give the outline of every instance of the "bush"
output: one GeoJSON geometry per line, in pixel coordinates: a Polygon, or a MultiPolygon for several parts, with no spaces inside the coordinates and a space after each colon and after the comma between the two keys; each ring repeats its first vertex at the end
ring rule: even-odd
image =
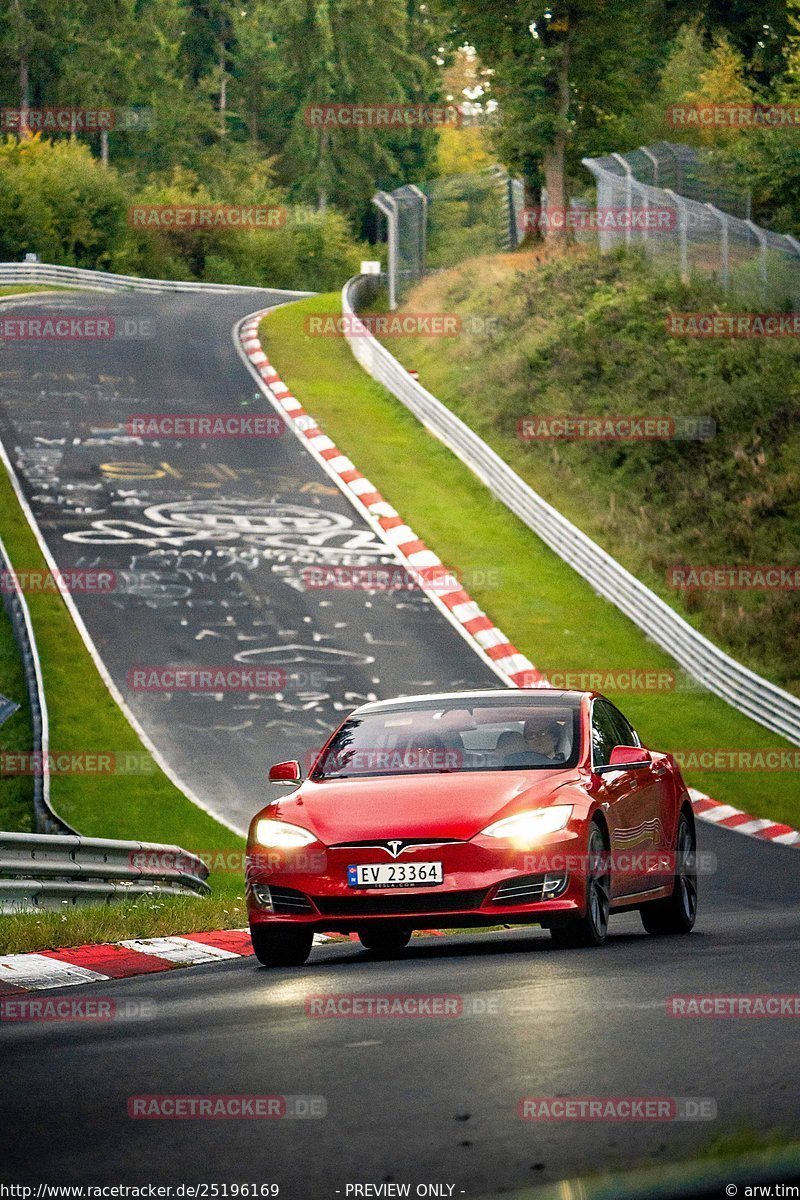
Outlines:
{"type": "Polygon", "coordinates": [[[37,136],[24,141],[8,138],[0,147],[0,258],[19,261],[27,251],[37,252],[43,261],[95,269],[105,269],[164,279],[187,279],[254,286],[324,290],[340,286],[369,250],[353,239],[343,214],[333,210],[321,214],[305,207],[289,209],[284,227],[272,230],[253,228],[134,228],[129,221],[129,210],[135,205],[199,206],[214,205],[282,207],[283,195],[270,185],[266,175],[232,175],[222,198],[190,172],[177,168],[169,178],[138,188],[112,168],[104,168],[81,142],[43,140],[37,136]]]}

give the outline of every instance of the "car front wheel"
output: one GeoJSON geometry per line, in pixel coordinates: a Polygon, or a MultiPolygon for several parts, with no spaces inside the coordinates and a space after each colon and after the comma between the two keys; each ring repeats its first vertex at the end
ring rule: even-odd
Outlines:
{"type": "Polygon", "coordinates": [[[571,948],[600,946],[606,941],[610,909],[610,880],[608,848],[603,830],[597,822],[593,820],[589,834],[585,913],[582,917],[570,919],[566,924],[552,926],[550,930],[552,939],[557,947],[571,948]]]}
{"type": "Polygon", "coordinates": [[[275,926],[253,926],[251,930],[251,938],[256,958],[262,965],[274,967],[302,965],[308,958],[313,942],[313,931],[305,928],[282,928],[275,926]]]}

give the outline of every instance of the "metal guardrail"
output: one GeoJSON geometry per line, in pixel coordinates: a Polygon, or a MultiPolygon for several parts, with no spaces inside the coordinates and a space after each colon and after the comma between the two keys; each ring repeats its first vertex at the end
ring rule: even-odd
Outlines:
{"type": "Polygon", "coordinates": [[[28,703],[31,715],[33,742],[32,749],[43,768],[33,776],[34,794],[33,798],[35,826],[40,833],[57,834],[74,834],[75,830],[61,818],[53,808],[50,800],[49,741],[49,720],[39,656],[27,602],[14,574],[12,565],[4,544],[0,538],[0,569],[3,573],[3,602],[9,617],[22,660],[28,703]]]}
{"type": "Polygon", "coordinates": [[[7,263],[0,263],[0,285],[23,284],[49,284],[64,287],[90,287],[95,290],[154,292],[178,292],[209,291],[223,293],[236,293],[244,290],[269,292],[290,296],[309,296],[316,293],[272,288],[244,287],[237,285],[159,280],[72,267],[40,263],[7,263]]]}
{"type": "MultiPolygon", "coordinates": [[[[357,325],[347,336],[353,356],[370,375],[383,385],[480,478],[487,488],[601,595],[625,614],[694,679],[747,716],[795,744],[800,744],[800,700],[752,671],[722,651],[533,490],[493,449],[414,378],[365,328],[357,325]]],[[[355,318],[359,306],[370,301],[379,282],[375,276],[355,276],[345,284],[342,294],[343,313],[355,318]]]]}
{"type": "Polygon", "coordinates": [[[175,846],[148,843],[86,838],[79,835],[42,835],[0,832],[0,913],[46,909],[62,910],[66,906],[100,903],[149,894],[209,894],[208,868],[202,860],[175,846]]]}

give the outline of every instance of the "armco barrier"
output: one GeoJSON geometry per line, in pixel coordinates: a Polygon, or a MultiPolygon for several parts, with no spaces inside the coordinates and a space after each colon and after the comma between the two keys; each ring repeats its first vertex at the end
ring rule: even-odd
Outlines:
{"type": "MultiPolygon", "coordinates": [[[[711,642],[534,491],[513,469],[461,420],[415,380],[402,365],[361,325],[347,335],[351,351],[364,370],[382,384],[479,477],[489,490],[604,598],[610,601],[701,684],[753,720],[800,745],[800,700],[737,662],[711,642]]],[[[360,305],[369,302],[379,281],[376,276],[355,276],[345,284],[342,295],[343,313],[354,318],[360,305]]]]}
{"type": "Polygon", "coordinates": [[[293,297],[314,295],[310,292],[211,283],[158,280],[65,266],[37,263],[0,263],[0,286],[38,284],[74,288],[90,288],[94,290],[149,292],[155,293],[204,291],[208,292],[231,293],[246,291],[264,291],[293,297]]]}
{"type": "Polygon", "coordinates": [[[144,894],[206,894],[211,890],[206,882],[209,870],[202,860],[175,846],[148,843],[86,838],[79,835],[41,835],[0,832],[0,913],[42,909],[63,909],[69,906],[101,903],[144,894]]]}
{"type": "Polygon", "coordinates": [[[32,749],[42,763],[42,770],[33,776],[34,820],[39,833],[58,833],[75,834],[74,830],[53,810],[50,799],[50,776],[48,760],[49,740],[49,722],[40,661],[29,611],[25,597],[16,580],[11,562],[4,544],[0,538],[0,569],[11,586],[3,590],[3,601],[10,620],[23,664],[26,690],[32,725],[32,749]]]}

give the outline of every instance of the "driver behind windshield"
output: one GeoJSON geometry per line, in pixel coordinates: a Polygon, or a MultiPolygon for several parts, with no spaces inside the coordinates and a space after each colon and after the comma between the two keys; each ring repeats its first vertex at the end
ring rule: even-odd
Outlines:
{"type": "Polygon", "coordinates": [[[564,762],[564,755],[558,752],[563,733],[562,726],[554,719],[541,716],[533,716],[526,719],[521,733],[509,733],[502,735],[498,742],[498,750],[503,757],[503,766],[508,767],[545,766],[564,762]]]}

